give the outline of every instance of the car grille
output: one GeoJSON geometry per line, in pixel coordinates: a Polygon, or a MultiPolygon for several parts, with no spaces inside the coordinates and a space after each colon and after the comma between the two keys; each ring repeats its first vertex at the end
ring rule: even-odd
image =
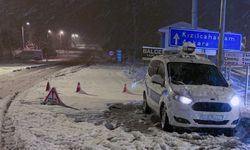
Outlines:
{"type": "Polygon", "coordinates": [[[198,111],[213,112],[229,112],[233,109],[232,108],[229,104],[225,103],[219,103],[203,102],[199,102],[197,103],[196,103],[192,106],[193,110],[198,111]]]}
{"type": "Polygon", "coordinates": [[[199,124],[210,125],[226,125],[229,121],[230,120],[218,121],[214,121],[204,120],[200,120],[194,119],[195,122],[199,124]]]}

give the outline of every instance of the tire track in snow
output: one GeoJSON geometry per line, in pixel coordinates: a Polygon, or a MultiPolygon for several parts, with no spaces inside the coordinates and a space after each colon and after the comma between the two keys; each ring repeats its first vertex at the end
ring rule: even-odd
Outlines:
{"type": "Polygon", "coordinates": [[[13,102],[20,92],[22,92],[36,84],[44,80],[48,80],[46,79],[55,72],[60,70],[63,69],[63,66],[47,66],[42,68],[21,72],[17,74],[15,73],[8,75],[1,76],[0,82],[1,81],[6,81],[5,84],[1,84],[2,87],[9,87],[3,90],[5,91],[2,90],[0,95],[6,98],[4,98],[0,100],[0,125],[1,129],[0,136],[0,148],[1,150],[18,149],[22,149],[22,142],[20,142],[20,139],[16,139],[16,137],[14,137],[15,133],[15,128],[13,122],[13,120],[9,117],[8,116],[8,111],[11,106],[12,101],[13,102]],[[13,91],[19,91],[19,92],[15,92],[13,95],[13,91]]]}
{"type": "Polygon", "coordinates": [[[1,122],[1,126],[0,139],[1,149],[8,149],[6,150],[12,149],[16,149],[16,144],[14,136],[15,128],[11,119],[12,118],[7,117],[7,114],[12,102],[14,101],[17,96],[18,96],[19,92],[16,92],[12,97],[8,97],[4,102],[4,106],[3,104],[2,109],[0,114],[1,122]]]}

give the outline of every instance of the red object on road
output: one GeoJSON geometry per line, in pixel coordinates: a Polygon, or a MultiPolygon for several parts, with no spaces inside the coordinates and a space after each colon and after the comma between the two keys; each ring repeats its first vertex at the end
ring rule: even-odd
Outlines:
{"type": "Polygon", "coordinates": [[[81,89],[80,82],[78,82],[76,90],[77,93],[81,91],[81,89]]]}
{"type": "Polygon", "coordinates": [[[127,92],[127,84],[124,84],[123,93],[127,92]]]}
{"type": "Polygon", "coordinates": [[[56,90],[57,89],[53,87],[50,91],[46,98],[45,99],[41,104],[45,104],[44,105],[46,104],[53,105],[60,105],[65,106],[65,105],[60,99],[56,90]]]}
{"type": "Polygon", "coordinates": [[[50,84],[51,83],[47,82],[46,91],[49,91],[50,89],[50,84]]]}

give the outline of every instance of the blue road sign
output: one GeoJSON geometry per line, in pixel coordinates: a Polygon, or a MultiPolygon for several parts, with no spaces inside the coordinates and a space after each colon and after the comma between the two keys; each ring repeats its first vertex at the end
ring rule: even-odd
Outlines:
{"type": "MultiPolygon", "coordinates": [[[[169,31],[169,46],[171,47],[182,46],[184,42],[190,42],[195,43],[197,48],[206,49],[218,49],[219,35],[219,33],[217,32],[205,30],[182,29],[175,28],[170,28],[169,31]]],[[[227,50],[240,50],[241,48],[242,35],[241,34],[231,33],[225,33],[224,45],[224,49],[227,50]]]]}
{"type": "Polygon", "coordinates": [[[123,50],[118,49],[116,52],[116,58],[118,63],[122,63],[123,56],[122,51],[123,50]]]}

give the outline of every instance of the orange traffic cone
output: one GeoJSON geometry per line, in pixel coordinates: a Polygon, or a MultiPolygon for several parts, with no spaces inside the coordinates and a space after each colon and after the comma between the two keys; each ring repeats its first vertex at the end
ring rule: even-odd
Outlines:
{"type": "Polygon", "coordinates": [[[77,93],[81,91],[81,89],[80,82],[78,82],[76,90],[77,93]]]}
{"type": "Polygon", "coordinates": [[[127,92],[127,84],[124,84],[123,93],[127,92]]]}
{"type": "Polygon", "coordinates": [[[47,82],[46,91],[49,91],[50,89],[50,84],[51,83],[47,82]]]}

